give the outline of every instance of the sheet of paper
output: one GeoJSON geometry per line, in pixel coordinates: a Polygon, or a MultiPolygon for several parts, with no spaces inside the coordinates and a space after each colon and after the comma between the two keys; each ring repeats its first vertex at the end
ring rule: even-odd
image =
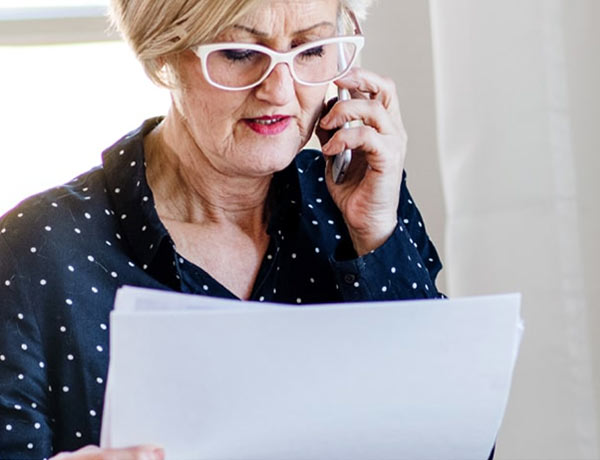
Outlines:
{"type": "Polygon", "coordinates": [[[302,307],[229,301],[220,299],[126,288],[118,294],[115,311],[111,315],[111,358],[102,432],[102,446],[119,447],[151,442],[165,446],[168,459],[221,460],[366,460],[487,459],[504,415],[522,327],[519,315],[520,298],[519,294],[447,300],[335,304],[302,307]]]}

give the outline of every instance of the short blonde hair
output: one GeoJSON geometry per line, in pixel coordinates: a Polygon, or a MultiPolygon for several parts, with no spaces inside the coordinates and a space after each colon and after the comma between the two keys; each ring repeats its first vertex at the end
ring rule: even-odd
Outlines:
{"type": "MultiPolygon", "coordinates": [[[[212,41],[224,30],[234,24],[243,16],[259,5],[268,0],[111,0],[110,14],[113,23],[131,47],[150,79],[160,86],[173,87],[177,86],[177,78],[175,61],[179,53],[195,45],[212,41]]],[[[372,0],[339,0],[341,7],[353,10],[358,17],[363,19],[372,0]]]]}

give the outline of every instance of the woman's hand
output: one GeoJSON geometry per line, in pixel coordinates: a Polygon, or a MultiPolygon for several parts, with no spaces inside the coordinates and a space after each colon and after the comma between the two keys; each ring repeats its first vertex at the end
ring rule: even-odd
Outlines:
{"type": "Polygon", "coordinates": [[[144,445],[127,448],[117,449],[102,449],[96,446],[89,445],[74,452],[68,452],[60,453],[49,460],[165,460],[165,455],[164,450],[158,446],[150,445],[144,445]]]}
{"type": "Polygon", "coordinates": [[[329,158],[326,174],[327,185],[333,198],[343,215],[357,254],[361,256],[382,245],[393,232],[397,222],[397,210],[406,150],[407,138],[401,116],[394,82],[360,68],[354,68],[342,79],[336,81],[336,85],[349,90],[353,100],[338,101],[320,121],[317,133],[323,145],[323,153],[329,158]],[[331,171],[332,164],[331,157],[348,148],[353,150],[353,158],[343,181],[340,185],[333,182],[331,171]],[[344,123],[353,120],[363,121],[363,126],[341,129],[344,123]],[[327,131],[337,130],[334,135],[327,131]]]}

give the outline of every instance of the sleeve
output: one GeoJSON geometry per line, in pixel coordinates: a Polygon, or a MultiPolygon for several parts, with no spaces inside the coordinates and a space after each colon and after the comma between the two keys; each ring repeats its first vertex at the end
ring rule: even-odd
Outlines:
{"type": "Polygon", "coordinates": [[[420,213],[413,201],[406,184],[406,174],[404,174],[401,187],[397,226],[392,234],[382,246],[361,257],[346,260],[336,257],[330,260],[344,301],[397,300],[428,298],[441,298],[445,296],[436,289],[435,279],[442,267],[437,251],[428,236],[420,213]]]}
{"type": "Polygon", "coordinates": [[[52,437],[47,392],[49,391],[46,364],[38,322],[27,293],[29,282],[27,275],[19,267],[3,235],[0,234],[0,459],[40,459],[50,457],[52,449],[52,437]]]}

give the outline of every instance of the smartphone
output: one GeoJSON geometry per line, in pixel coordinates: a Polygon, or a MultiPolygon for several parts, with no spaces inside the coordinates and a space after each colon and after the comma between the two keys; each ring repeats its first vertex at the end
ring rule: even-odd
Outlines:
{"type": "MultiPolygon", "coordinates": [[[[352,158],[352,152],[350,149],[346,149],[334,157],[332,168],[332,172],[334,183],[338,184],[342,183],[352,158]]],[[[341,69],[345,69],[347,66],[347,62],[343,46],[339,43],[339,60],[338,64],[341,69]]],[[[350,92],[346,89],[338,88],[338,101],[351,100],[350,92]]],[[[346,122],[341,129],[346,129],[350,128],[350,122],[346,122]]],[[[339,23],[337,27],[341,27],[339,23]]]]}
{"type": "MultiPolygon", "coordinates": [[[[352,157],[352,153],[351,149],[347,149],[342,152],[338,154],[334,157],[332,168],[332,172],[334,183],[339,184],[343,182],[345,175],[351,161],[352,157]]],[[[338,88],[338,101],[350,100],[350,94],[348,90],[344,89],[338,88]]],[[[350,122],[346,122],[341,129],[348,129],[350,126],[350,122]]]]}

